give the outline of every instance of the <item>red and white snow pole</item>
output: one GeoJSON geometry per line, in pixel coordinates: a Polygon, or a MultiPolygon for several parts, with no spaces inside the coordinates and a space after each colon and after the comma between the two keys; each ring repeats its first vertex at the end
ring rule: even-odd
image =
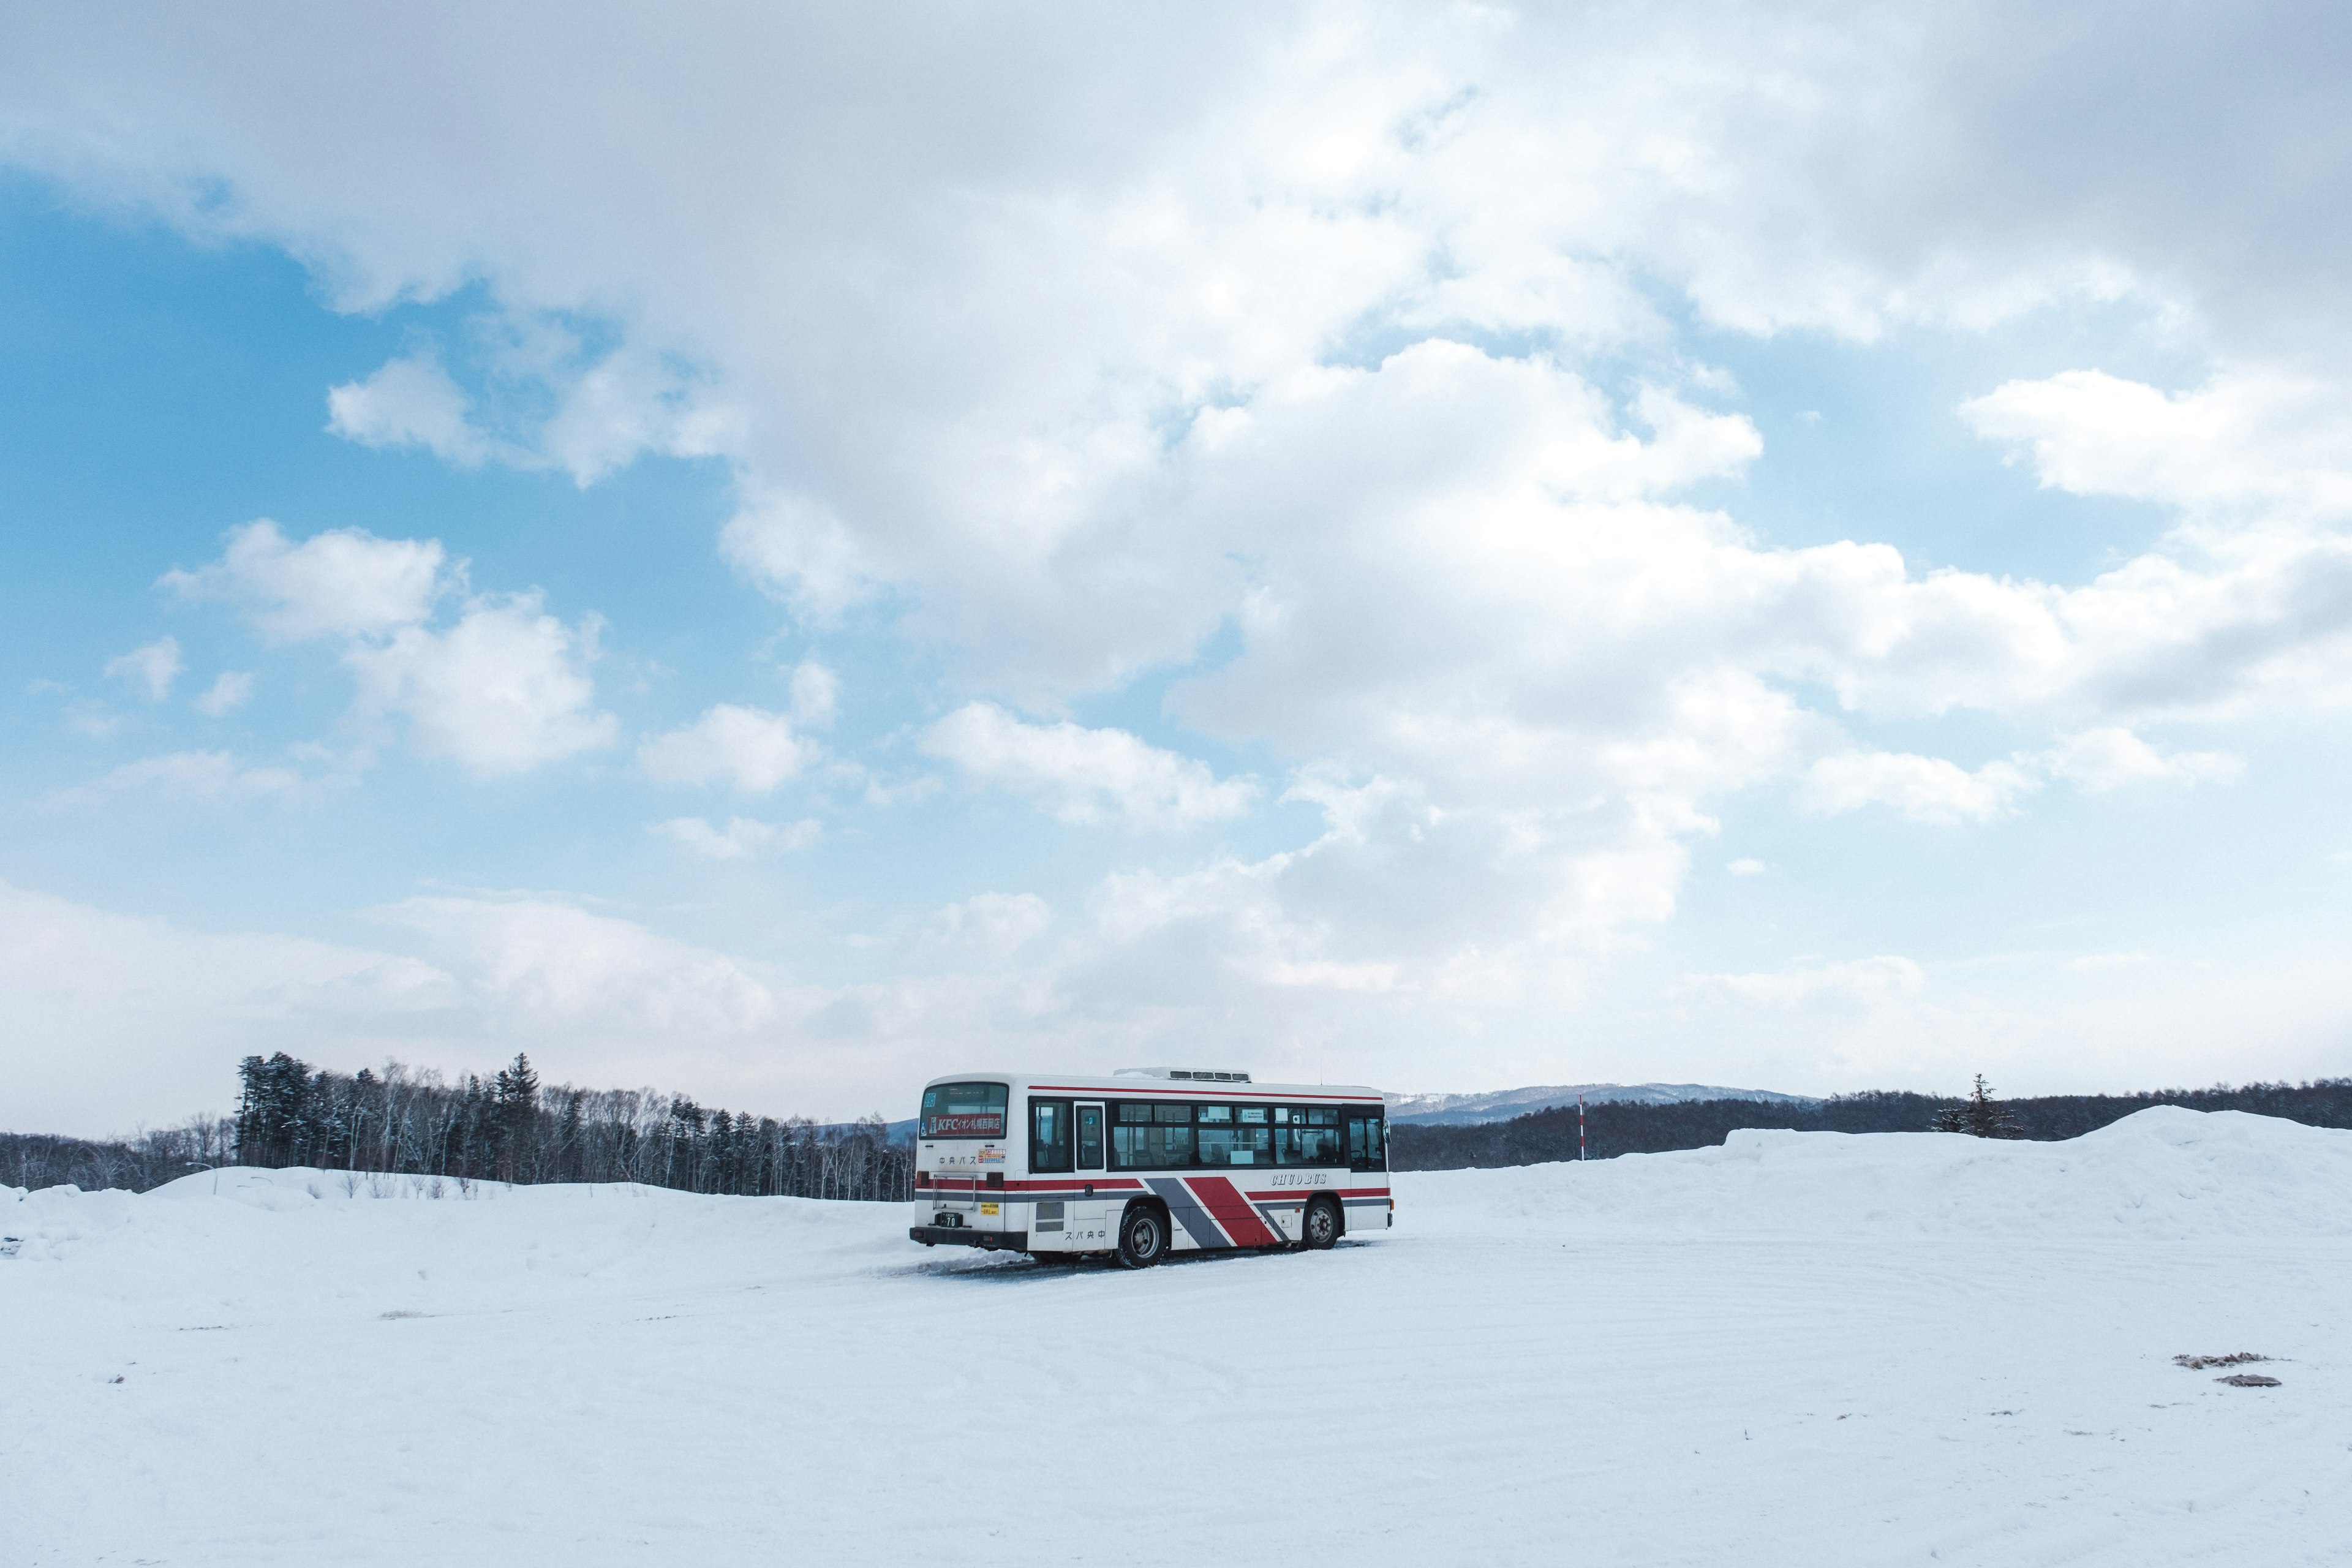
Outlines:
{"type": "Polygon", "coordinates": [[[1584,1161],[1587,1157],[1584,1097],[1580,1091],[1579,1097],[1579,1129],[1580,1162],[1584,1161]]]}

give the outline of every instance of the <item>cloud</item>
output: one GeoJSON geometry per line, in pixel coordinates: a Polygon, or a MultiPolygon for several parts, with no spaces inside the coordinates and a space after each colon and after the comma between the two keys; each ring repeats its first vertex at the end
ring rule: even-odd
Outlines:
{"type": "Polygon", "coordinates": [[[2344,385],[2305,374],[2271,371],[2218,374],[2192,392],[2176,393],[2085,369],[2035,381],[2012,381],[1960,406],[1961,416],[1979,435],[2028,455],[2042,485],[2080,494],[2123,496],[2205,515],[2258,508],[2268,517],[2342,518],[2352,516],[2352,396],[2344,385]]]}
{"type": "Polygon", "coordinates": [[[236,1058],[279,1049],[352,1067],[423,1044],[435,1014],[458,999],[450,977],[412,957],[297,937],[187,930],[162,921],[128,917],[0,882],[0,990],[10,998],[8,1116],[15,1130],[103,1136],[233,1106],[236,1058]]]}
{"type": "Polygon", "coordinates": [[[2150,783],[2231,782],[2242,776],[2244,767],[2239,758],[2220,752],[2178,752],[2168,755],[2124,728],[2104,728],[2071,736],[2046,756],[2046,764],[2053,775],[2068,780],[2086,794],[2102,794],[2127,785],[2150,783]]]}
{"type": "Polygon", "coordinates": [[[1763,875],[1768,868],[1765,863],[1759,859],[1748,858],[1740,858],[1729,861],[1725,868],[1731,875],[1738,877],[1750,877],[1763,875]]]}
{"type": "Polygon", "coordinates": [[[103,668],[107,677],[121,679],[144,691],[150,701],[163,701],[184,665],[177,639],[167,636],[110,660],[103,668]]]}
{"type": "Polygon", "coordinates": [[[766,794],[800,774],[823,750],[796,733],[789,717],[745,706],[720,704],[709,708],[692,724],[642,742],[638,749],[638,763],[648,776],[659,782],[695,784],[725,784],[742,794],[766,794]]]}
{"type": "Polygon", "coordinates": [[[807,729],[829,729],[838,716],[840,682],[835,671],[814,660],[806,660],[794,667],[791,675],[791,710],[793,722],[807,729]]]}
{"type": "Polygon", "coordinates": [[[163,576],[161,584],[191,600],[226,600],[240,607],[268,637],[281,642],[384,635],[424,622],[462,570],[445,576],[445,552],[438,541],[385,540],[358,529],[324,531],[297,544],[289,542],[274,521],[265,519],[230,530],[222,561],[192,572],[175,570],[163,576]]]}
{"type": "Polygon", "coordinates": [[[542,900],[417,897],[377,910],[377,917],[418,937],[436,964],[458,977],[477,1007],[504,1026],[532,1035],[583,1030],[593,1036],[711,1037],[737,1042],[779,1027],[792,1013],[789,992],[762,965],[663,937],[635,922],[542,900]]]}
{"type": "Polygon", "coordinates": [[[1897,955],[1882,956],[1777,973],[1687,976],[1685,990],[1718,992],[1755,1006],[1775,1008],[1846,1007],[1876,1005],[1903,1001],[1917,995],[1926,986],[1926,975],[1915,961],[1897,955]]]}
{"type": "Polygon", "coordinates": [[[573,627],[544,613],[539,594],[472,600],[459,620],[443,631],[408,625],[381,642],[352,644],[342,656],[357,679],[361,711],[404,721],[410,743],[421,755],[447,757],[479,777],[509,776],[615,742],[618,721],[593,709],[594,689],[588,668],[595,658],[598,625],[593,617],[573,627]]]}
{"type": "Polygon", "coordinates": [[[1206,764],[1152,745],[1122,730],[1085,728],[1069,722],[1028,724],[994,704],[975,701],[935,722],[920,742],[927,753],[952,762],[974,779],[1031,796],[1064,822],[1090,824],[1115,819],[1139,828],[1176,832],[1246,815],[1260,794],[1255,782],[1243,777],[1219,781],[1206,764]]]}
{"type": "Polygon", "coordinates": [[[256,678],[249,672],[223,671],[205,692],[195,700],[194,705],[200,711],[215,718],[222,717],[242,707],[251,700],[256,678]]]}
{"type": "Polygon", "coordinates": [[[681,817],[652,825],[652,830],[673,841],[687,853],[703,858],[718,860],[748,859],[769,852],[789,852],[807,847],[822,837],[822,825],[816,819],[805,819],[786,826],[735,816],[721,828],[700,817],[681,817]]]}
{"type": "MultiPolygon", "coordinates": [[[[453,623],[432,625],[443,600],[465,588],[465,563],[450,566],[439,541],[386,540],[360,530],[328,531],[294,544],[268,520],[231,530],[222,560],[195,571],[166,574],[163,585],[194,600],[226,600],[239,606],[265,636],[278,642],[333,638],[341,642],[341,661],[356,679],[356,714],[366,724],[398,720],[419,754],[449,758],[478,777],[509,776],[611,744],[618,739],[617,720],[595,710],[593,675],[602,622],[593,616],[569,626],[545,612],[541,593],[466,595],[453,623]]],[[[224,713],[250,692],[250,676],[225,674],[204,700],[224,713]]]]}
{"type": "Polygon", "coordinates": [[[1001,963],[1013,957],[1051,925],[1054,913],[1045,900],[1036,895],[985,892],[944,907],[933,917],[917,948],[918,960],[1001,963]]]}
{"type": "Polygon", "coordinates": [[[1997,820],[2012,813],[2021,798],[2040,787],[2040,780],[2014,763],[1994,760],[1971,773],[1948,761],[1913,754],[1854,751],[1823,758],[1811,765],[1796,795],[1798,809],[1822,815],[1841,815],[1875,805],[1887,805],[1917,821],[1939,825],[1997,820]]]}
{"type": "Polygon", "coordinates": [[[420,447],[457,467],[474,468],[496,453],[499,447],[468,423],[468,399],[431,353],[391,360],[363,380],[334,386],[328,395],[331,433],[373,447],[420,447]]]}
{"type": "Polygon", "coordinates": [[[281,798],[301,795],[310,787],[299,773],[287,768],[246,766],[226,751],[191,751],[154,756],[120,766],[96,780],[63,793],[59,798],[68,802],[85,802],[105,796],[139,793],[206,800],[281,798]]]}
{"type": "MultiPolygon", "coordinates": [[[[1248,785],[1122,733],[1014,719],[1172,670],[1171,715],[1291,779],[1286,800],[1325,813],[1322,836],[1287,853],[1153,868],[1098,888],[1097,996],[1154,997],[1171,973],[1209,1016],[1290,1019],[1276,992],[1430,996],[1557,984],[1628,931],[1664,921],[1723,800],[1769,785],[1827,812],[1878,804],[1937,821],[1989,820],[2023,808],[2039,782],[2222,777],[2221,752],[2140,752],[2142,731],[2340,709],[2352,682],[2352,546],[2344,537],[2345,204],[2340,86],[2307,8],[1953,9],[1439,8],[1098,14],[1039,30],[982,16],[757,11],[684,30],[626,11],[583,10],[559,36],[495,11],[110,25],[63,12],[0,57],[0,156],[205,237],[275,244],[303,259],[337,308],[373,310],[467,292],[490,343],[400,395],[394,365],[356,384],[352,431],[596,477],[649,450],[716,455],[735,488],[721,554],[803,624],[880,616],[951,689],[985,698],[943,723],[1008,786],[1063,816],[1182,826],[1249,810],[1248,785]],[[1927,569],[1869,537],[1785,549],[1733,513],[1762,439],[1681,326],[1870,340],[1919,322],[1958,331],[2091,305],[2214,368],[2171,391],[2084,369],[1992,388],[1959,417],[2053,488],[2163,508],[2169,532],[2093,574],[1927,569]],[[1869,722],[1958,717],[2012,754],[1980,766],[1868,749],[1869,722]],[[694,114],[604,115],[615,94],[694,114]]],[[[241,603],[276,636],[417,637],[465,585],[436,552],[379,595],[279,580],[323,565],[268,530],[250,570],[173,575],[241,603]]],[[[680,774],[750,787],[724,746],[679,741],[680,774]]],[[[795,747],[822,722],[795,699],[785,732],[795,747]]],[[[400,547],[349,533],[355,564],[400,547]]]]}
{"type": "Polygon", "coordinates": [[[805,618],[821,624],[831,622],[879,592],[878,567],[835,512],[817,500],[793,493],[750,493],[722,531],[718,543],[721,555],[753,584],[786,603],[805,618]]]}

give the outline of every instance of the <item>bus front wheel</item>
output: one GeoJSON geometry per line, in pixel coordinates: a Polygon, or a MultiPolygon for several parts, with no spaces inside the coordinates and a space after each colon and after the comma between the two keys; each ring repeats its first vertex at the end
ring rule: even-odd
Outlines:
{"type": "Polygon", "coordinates": [[[1149,1268],[1160,1262],[1167,1251],[1168,1238],[1166,1219],[1155,1206],[1139,1204],[1129,1208],[1123,1216],[1118,1232],[1118,1258],[1120,1264],[1129,1268],[1149,1268]]]}
{"type": "Polygon", "coordinates": [[[1327,1249],[1334,1246],[1341,1233],[1342,1224],[1338,1205],[1328,1198],[1318,1198],[1309,1205],[1304,1216],[1303,1239],[1307,1247],[1316,1249],[1327,1249]]]}

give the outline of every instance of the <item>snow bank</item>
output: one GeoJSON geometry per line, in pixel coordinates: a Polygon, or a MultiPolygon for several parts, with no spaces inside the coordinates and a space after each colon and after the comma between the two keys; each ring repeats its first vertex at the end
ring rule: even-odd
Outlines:
{"type": "Polygon", "coordinates": [[[1401,1177],[1400,1214],[1428,1210],[1459,1232],[1516,1230],[1533,1225],[1566,1232],[1911,1233],[2066,1238],[2097,1236],[2189,1238],[2226,1236],[2352,1236],[2352,1133],[2246,1113],[2152,1107],[2078,1139],[2059,1142],[1991,1141],[1954,1134],[1858,1134],[1740,1129],[1722,1147],[1501,1170],[1419,1173],[1401,1177]]]}
{"type": "Polygon", "coordinates": [[[2249,1116],[2155,1110],[2069,1144],[1992,1143],[1949,1136],[1739,1133],[1723,1148],[1591,1164],[1402,1176],[1398,1226],[1322,1253],[1205,1258],[1146,1272],[1055,1268],[909,1243],[907,1205],[708,1197],[632,1186],[502,1188],[296,1171],[203,1173],[146,1195],[58,1190],[1,1197],[0,1359],[0,1560],[214,1565],[495,1561],[512,1568],[859,1563],[1196,1564],[1205,1556],[1554,1568],[1557,1563],[2168,1566],[2352,1563],[2352,1357],[2342,1350],[2343,1302],[2352,1299],[2352,1137],[2249,1116]],[[2230,1388],[2175,1355],[2256,1351],[2276,1387],[2230,1388]]]}

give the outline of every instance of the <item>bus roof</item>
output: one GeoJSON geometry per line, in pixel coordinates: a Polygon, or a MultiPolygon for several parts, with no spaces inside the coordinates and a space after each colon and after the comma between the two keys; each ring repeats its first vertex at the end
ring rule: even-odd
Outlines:
{"type": "Polygon", "coordinates": [[[1065,1092],[1107,1098],[1173,1100],[1188,1099],[1343,1101],[1381,1103],[1384,1099],[1377,1089],[1360,1085],[1304,1085],[1173,1078],[1141,1072],[1102,1074],[1045,1074],[977,1068],[939,1075],[927,1081],[926,1087],[953,1082],[1000,1081],[1030,1092],[1065,1092]]]}

